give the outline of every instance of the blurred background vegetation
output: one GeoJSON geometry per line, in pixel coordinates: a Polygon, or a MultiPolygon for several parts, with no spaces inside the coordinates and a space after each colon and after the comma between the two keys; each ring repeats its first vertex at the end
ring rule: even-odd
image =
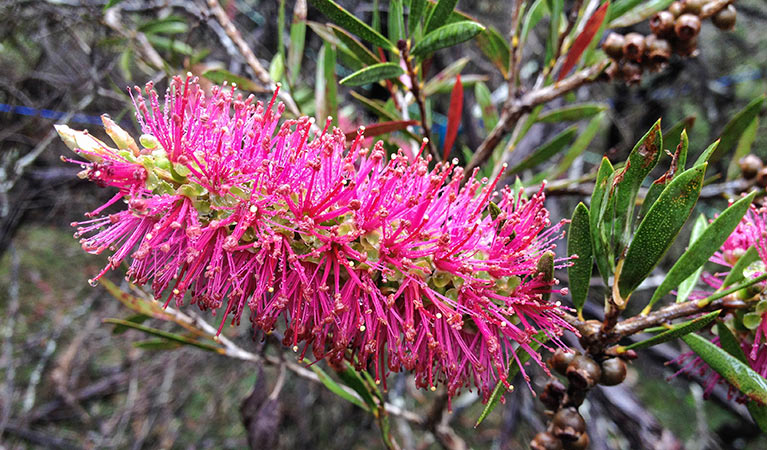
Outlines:
{"type": "MultiPolygon", "coordinates": [[[[84,254],[69,226],[113,194],[76,178],[77,168],[59,161],[69,151],[55,136],[52,124],[66,122],[101,136],[99,115],[105,113],[131,131],[137,129],[126,87],[152,80],[162,88],[172,74],[232,73],[254,81],[258,79],[203,1],[124,1],[105,12],[103,0],[0,1],[0,410],[0,445],[6,448],[238,448],[248,445],[239,408],[248,396],[255,401],[271,392],[279,371],[186,348],[167,350],[133,345],[144,338],[133,330],[117,336],[101,319],[127,316],[123,306],[99,287],[91,288],[86,280],[102,267],[106,258],[84,254]]],[[[718,135],[729,118],[767,88],[767,8],[762,0],[738,0],[738,24],[733,33],[723,33],[710,26],[703,27],[698,58],[674,60],[661,73],[645,75],[639,85],[596,83],[570,94],[574,98],[607,104],[607,117],[595,139],[566,175],[571,180],[591,171],[603,154],[623,158],[641,135],[661,116],[665,128],[687,117],[696,118],[689,133],[693,157],[718,135]]],[[[677,345],[659,345],[631,366],[629,381],[619,387],[598,389],[586,407],[593,448],[766,448],[767,444],[741,407],[727,400],[727,390],[716,390],[711,401],[703,402],[700,388],[684,379],[665,380],[677,369],[663,364],[680,353],[677,345]]],[[[324,386],[288,375],[263,437],[265,448],[381,448],[379,433],[372,417],[329,392],[324,386]]],[[[522,448],[542,426],[541,409],[523,383],[477,430],[472,427],[483,406],[475,397],[460,397],[447,420],[472,448],[522,448]]],[[[279,28],[279,0],[228,0],[221,4],[263,65],[268,69],[281,41],[291,45],[299,38],[279,28]]],[[[300,66],[288,54],[287,71],[290,91],[303,113],[313,115],[317,59],[323,40],[313,31],[312,22],[323,25],[328,19],[309,6],[300,66]]],[[[472,42],[437,53],[429,69],[432,76],[461,58],[469,58],[462,74],[481,75],[497,105],[506,97],[503,76],[472,42]]],[[[513,1],[460,1],[458,8],[507,35],[513,1]]],[[[473,89],[467,89],[458,146],[476,150],[486,135],[473,89]]],[[[419,392],[405,375],[391,378],[389,399],[429,416],[429,401],[439,393],[419,392]]],[[[340,122],[345,132],[378,119],[344,88],[337,88],[340,122]]],[[[567,125],[535,124],[508,162],[520,161],[567,125]]],[[[407,448],[440,448],[429,433],[395,419],[394,428],[407,448]]],[[[534,56],[543,52],[545,27],[537,27],[527,44],[521,75],[525,84],[536,70],[534,56]]],[[[452,82],[430,98],[435,134],[444,134],[452,82]]],[[[270,347],[245,324],[226,333],[244,347],[258,353],[270,347]]],[[[386,2],[339,1],[369,24],[376,6],[386,22],[386,2]]],[[[569,215],[579,196],[552,195],[547,204],[556,220],[569,215]]],[[[767,133],[757,133],[752,152],[767,158],[767,133]]],[[[724,199],[701,202],[698,209],[709,214],[722,206],[724,199]]],[[[386,99],[386,92],[378,86],[364,91],[368,97],[386,99]]],[[[542,387],[546,376],[533,368],[534,386],[542,387]]],[[[294,2],[287,2],[286,23],[293,19],[294,2]]],[[[351,72],[339,63],[335,71],[339,79],[351,72]]],[[[523,172],[523,179],[532,179],[538,170],[523,172]]],[[[255,93],[261,99],[270,99],[270,93],[255,93]]],[[[646,22],[634,28],[647,33],[646,22]]]]}

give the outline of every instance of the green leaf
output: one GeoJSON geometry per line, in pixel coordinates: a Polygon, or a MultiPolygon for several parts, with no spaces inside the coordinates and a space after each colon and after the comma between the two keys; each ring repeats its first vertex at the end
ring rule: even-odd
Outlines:
{"type": "Polygon", "coordinates": [[[110,8],[120,3],[125,0],[108,0],[103,9],[105,11],[110,8]]]}
{"type": "Polygon", "coordinates": [[[133,347],[146,350],[169,350],[178,348],[182,345],[177,342],[165,339],[159,338],[154,338],[132,343],[133,347]]]}
{"type": "Polygon", "coordinates": [[[520,40],[518,48],[524,48],[525,43],[529,33],[542,19],[548,11],[548,6],[546,0],[536,0],[525,15],[522,28],[520,35],[520,40]]]}
{"type": "Polygon", "coordinates": [[[411,0],[410,5],[408,21],[408,33],[411,38],[415,35],[421,20],[426,4],[426,0],[411,0]]]}
{"type": "Polygon", "coordinates": [[[575,121],[591,117],[607,109],[606,105],[597,103],[587,103],[585,104],[571,105],[547,111],[540,115],[537,120],[539,122],[550,123],[554,123],[566,121],[575,121]]]}
{"type": "MultiPolygon", "coordinates": [[[[126,320],[133,323],[140,324],[146,321],[150,316],[143,314],[135,314],[124,320],[126,320]]],[[[130,329],[130,328],[124,326],[118,325],[113,328],[112,334],[121,334],[130,329]]]]}
{"type": "MultiPolygon", "coordinates": [[[[370,384],[365,381],[361,375],[352,365],[347,362],[344,370],[337,371],[338,376],[344,383],[346,385],[354,390],[371,410],[375,410],[379,408],[374,397],[375,392],[371,393],[370,384]]],[[[366,371],[362,372],[367,375],[366,371]]],[[[374,392],[377,389],[373,388],[374,392]]],[[[373,383],[372,386],[376,386],[373,383]]]]}
{"type": "Polygon", "coordinates": [[[329,24],[328,26],[337,37],[341,43],[343,43],[354,55],[358,60],[366,65],[370,65],[378,63],[382,61],[357,39],[345,30],[333,24],[329,24]]]}
{"type": "Polygon", "coordinates": [[[484,30],[483,26],[475,22],[469,21],[462,21],[443,26],[427,34],[422,40],[415,44],[411,53],[413,57],[421,59],[426,57],[435,51],[439,49],[459,44],[472,38],[484,30]]]}
{"type": "Polygon", "coordinates": [[[541,146],[534,152],[507,172],[511,174],[517,173],[534,167],[544,162],[549,160],[566,147],[573,139],[577,133],[577,126],[573,125],[562,131],[549,141],[541,146]]]}
{"type": "Polygon", "coordinates": [[[546,43],[546,49],[544,63],[544,67],[549,68],[555,62],[554,60],[559,42],[560,25],[563,13],[564,5],[564,0],[547,0],[548,8],[550,12],[549,33],[546,43]]]}
{"type": "Polygon", "coordinates": [[[717,140],[704,150],[702,154],[699,156],[694,165],[698,165],[703,163],[708,162],[712,155],[717,149],[720,143],[720,140],[717,140]]]}
{"type": "Polygon", "coordinates": [[[309,2],[329,18],[333,22],[342,28],[358,36],[362,39],[389,51],[396,51],[396,47],[378,32],[363,22],[348,11],[340,6],[332,0],[309,0],[309,2]]]}
{"type": "Polygon", "coordinates": [[[202,342],[181,335],[150,327],[126,320],[109,318],[103,320],[102,322],[138,330],[148,334],[185,345],[190,345],[205,350],[218,353],[222,353],[223,349],[215,345],[202,342]]]}
{"type": "MultiPolygon", "coordinates": [[[[506,386],[502,382],[498,382],[487,402],[474,427],[479,426],[484,419],[494,410],[507,390],[506,386]]],[[[527,352],[518,353],[518,362],[511,364],[515,361],[514,357],[510,360],[507,376],[507,380],[512,380],[520,370],[520,365],[524,365],[532,356],[527,352]]],[[[549,339],[543,331],[539,331],[533,338],[529,345],[532,351],[536,351],[549,339]]]]}
{"type": "Polygon", "coordinates": [[[612,261],[608,251],[608,247],[606,237],[606,232],[603,220],[603,215],[606,208],[605,202],[609,188],[610,180],[615,170],[607,157],[603,157],[596,178],[594,190],[592,194],[590,205],[590,229],[592,241],[592,248],[597,267],[606,285],[609,278],[612,274],[612,261]]]}
{"type": "Polygon", "coordinates": [[[573,303],[580,317],[588,294],[593,264],[593,256],[590,229],[589,209],[582,203],[579,203],[575,209],[569,227],[567,245],[567,253],[569,257],[577,254],[577,259],[572,260],[572,265],[568,267],[569,287],[573,303]]]}
{"type": "Polygon", "coordinates": [[[397,115],[393,114],[387,110],[384,103],[379,100],[370,99],[354,91],[350,91],[350,95],[354,98],[361,102],[362,104],[375,113],[380,117],[389,121],[397,121],[401,119],[397,115]]]}
{"type": "Polygon", "coordinates": [[[318,55],[317,74],[315,80],[315,115],[321,125],[330,115],[333,119],[333,125],[336,126],[338,122],[338,104],[337,85],[335,73],[336,54],[332,45],[326,43],[321,47],[318,55]]]}
{"type": "Polygon", "coordinates": [[[723,281],[721,289],[728,287],[745,279],[745,276],[743,272],[748,266],[760,259],[758,252],[754,246],[747,248],[746,253],[739,258],[723,281]]]}
{"type": "MultiPolygon", "coordinates": [[[[550,282],[554,279],[554,275],[555,265],[554,267],[555,254],[551,251],[546,251],[540,258],[536,265],[536,275],[542,275],[542,280],[546,283],[550,282]]],[[[543,301],[547,301],[550,297],[550,293],[543,293],[542,296],[543,301]]]]}
{"type": "Polygon", "coordinates": [[[138,27],[138,31],[148,34],[178,34],[185,33],[189,30],[188,26],[183,18],[176,16],[169,16],[165,18],[149,21],[138,27]]]}
{"type": "Polygon", "coordinates": [[[162,50],[189,56],[194,55],[194,49],[184,42],[155,34],[149,34],[151,35],[146,35],[147,39],[153,46],[162,50]]]}
{"type": "Polygon", "coordinates": [[[485,83],[480,82],[475,85],[474,91],[476,100],[480,108],[484,130],[488,133],[495,127],[498,122],[499,118],[498,112],[496,107],[492,102],[492,97],[490,91],[485,83]]]}
{"type": "Polygon", "coordinates": [[[427,34],[445,25],[447,21],[454,9],[458,1],[459,0],[439,0],[435,7],[432,10],[425,23],[425,32],[427,34]]]}
{"type": "Polygon", "coordinates": [[[689,132],[694,127],[696,116],[691,115],[682,119],[674,124],[668,129],[663,131],[663,138],[666,143],[677,142],[681,140],[681,134],[683,130],[687,130],[689,132]]]}
{"type": "Polygon", "coordinates": [[[370,411],[370,409],[366,403],[358,397],[350,393],[344,389],[337,383],[323,370],[316,364],[313,364],[309,366],[311,370],[315,372],[322,384],[332,392],[341,398],[346,400],[366,411],[370,411]]]}
{"type": "Polygon", "coordinates": [[[278,13],[278,30],[277,35],[278,45],[277,49],[280,56],[281,54],[282,61],[285,62],[287,57],[285,50],[284,36],[286,17],[286,13],[285,9],[286,5],[286,0],[279,0],[278,13]]]}
{"type": "Polygon", "coordinates": [[[610,28],[616,28],[630,26],[647,19],[657,12],[668,8],[668,7],[674,0],[651,0],[647,1],[639,0],[624,0],[614,4],[610,10],[609,16],[610,28]]]}
{"type": "Polygon", "coordinates": [[[662,193],[659,198],[639,225],[626,253],[625,259],[621,259],[616,270],[616,281],[620,298],[614,300],[620,305],[621,301],[625,301],[628,297],[651,272],[668,250],[692,211],[700,194],[707,164],[701,164],[682,173],[671,182],[662,193]]]}
{"type": "Polygon", "coordinates": [[[721,348],[702,337],[695,334],[688,334],[682,338],[694,352],[716,372],[750,399],[758,402],[763,405],[767,404],[767,381],[747,365],[721,348]]]}
{"type": "MultiPolygon", "coordinates": [[[[692,291],[701,275],[704,266],[702,264],[697,270],[680,284],[677,290],[677,295],[676,302],[679,303],[685,302],[692,291]]],[[[693,227],[690,237],[689,244],[692,245],[703,232],[708,224],[708,221],[702,213],[696,220],[693,227]]]]}
{"type": "Polygon", "coordinates": [[[463,69],[469,61],[469,58],[463,57],[451,63],[437,74],[429,79],[424,86],[423,91],[425,96],[429,96],[439,91],[441,84],[448,84],[448,90],[451,91],[455,81],[455,77],[460,74],[463,69]]]}
{"type": "Polygon", "coordinates": [[[288,49],[287,64],[290,82],[292,86],[297,82],[301,67],[306,39],[306,30],[307,20],[306,1],[295,2],[294,12],[290,29],[290,45],[288,49]]]}
{"type": "Polygon", "coordinates": [[[582,154],[592,141],[598,132],[602,122],[607,115],[603,111],[590,120],[583,132],[579,135],[570,147],[565,155],[550,175],[552,179],[557,179],[561,175],[566,172],[578,156],[582,154]]]}
{"type": "Polygon", "coordinates": [[[224,69],[211,69],[204,72],[202,76],[216,84],[221,84],[226,81],[231,84],[236,84],[238,88],[247,91],[259,91],[262,89],[254,82],[246,78],[234,74],[224,69]]]}
{"type": "Polygon", "coordinates": [[[504,78],[508,78],[509,60],[511,50],[509,44],[503,36],[493,26],[487,26],[484,32],[480,33],[477,37],[477,44],[486,57],[500,70],[504,78]]]}
{"type": "Polygon", "coordinates": [[[728,181],[733,180],[739,176],[741,172],[739,164],[740,159],[750,153],[753,144],[756,138],[759,125],[759,117],[755,116],[751,123],[743,132],[739,140],[735,151],[732,156],[729,166],[728,166],[726,178],[728,181]]]}
{"type": "Polygon", "coordinates": [[[660,177],[652,183],[642,203],[640,210],[639,217],[644,217],[654,203],[668,184],[684,167],[686,163],[689,142],[686,131],[684,129],[679,136],[681,140],[675,152],[672,156],[672,160],[669,169],[660,177]]]}
{"type": "Polygon", "coordinates": [[[389,0],[388,23],[388,39],[396,46],[397,42],[405,37],[404,13],[402,0],[389,0]]]}
{"type": "Polygon", "coordinates": [[[727,239],[748,210],[757,192],[753,192],[730,206],[717,217],[679,258],[666,275],[664,279],[653,294],[647,308],[650,308],[661,298],[681,283],[706,263],[709,259],[721,246],[727,239]]]}
{"type": "Polygon", "coordinates": [[[662,139],[659,119],[644,136],[638,142],[630,154],[623,171],[615,176],[615,211],[614,238],[617,242],[616,254],[621,254],[630,239],[633,218],[635,214],[636,196],[643,182],[656,165],[662,152],[662,139]]]}
{"type": "Polygon", "coordinates": [[[710,323],[720,314],[721,310],[716,310],[700,317],[675,325],[671,328],[643,341],[637,342],[627,346],[621,347],[619,351],[636,350],[643,349],[679,338],[693,332],[700,330],[710,323]]]}
{"type": "Polygon", "coordinates": [[[283,58],[283,54],[279,53],[276,53],[271,62],[269,68],[269,74],[272,80],[276,82],[280,82],[283,78],[285,73],[285,64],[283,58]]]}
{"type": "Polygon", "coordinates": [[[341,85],[358,86],[379,81],[398,77],[404,73],[399,64],[388,62],[371,65],[351,74],[339,81],[341,85]]]}
{"type": "Polygon", "coordinates": [[[710,158],[711,162],[716,162],[731,151],[735,147],[744,131],[749,127],[754,119],[759,113],[766,97],[763,95],[754,99],[745,107],[734,116],[725,126],[720,136],[720,142],[718,147],[714,153],[710,158]]]}

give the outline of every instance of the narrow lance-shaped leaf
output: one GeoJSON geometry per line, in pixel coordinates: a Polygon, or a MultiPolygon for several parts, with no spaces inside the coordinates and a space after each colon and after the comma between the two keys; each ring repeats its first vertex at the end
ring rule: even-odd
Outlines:
{"type": "MultiPolygon", "coordinates": [[[[703,269],[704,265],[701,265],[697,270],[680,284],[677,290],[677,295],[676,302],[679,303],[686,301],[699,279],[703,269]]],[[[701,214],[695,221],[691,234],[689,244],[693,244],[703,232],[708,224],[708,222],[705,215],[701,214]]]]}
{"type": "Polygon", "coordinates": [[[299,0],[295,2],[293,19],[290,28],[290,46],[288,50],[287,66],[291,84],[295,84],[299,76],[304,52],[306,29],[307,7],[306,0],[299,0]]]}
{"type": "Polygon", "coordinates": [[[654,292],[648,305],[648,311],[660,299],[683,281],[709,260],[709,259],[721,246],[725,242],[747,211],[756,193],[752,193],[733,204],[720,214],[704,231],[701,235],[680,257],[666,275],[663,281],[654,292]]]}
{"type": "MultiPolygon", "coordinates": [[[[507,392],[507,388],[502,382],[498,382],[474,427],[479,426],[484,419],[492,412],[499,403],[503,395],[507,392]]],[[[530,354],[526,352],[520,352],[517,354],[518,362],[514,364],[510,363],[507,375],[507,380],[511,381],[519,371],[520,365],[524,365],[530,358],[530,354]]],[[[548,338],[543,331],[539,331],[533,339],[530,346],[533,351],[537,351],[548,338]]]]}
{"type": "Polygon", "coordinates": [[[730,163],[727,170],[727,174],[726,178],[728,181],[733,180],[741,174],[741,170],[739,164],[740,159],[750,153],[753,144],[756,138],[759,125],[759,117],[755,116],[751,123],[743,132],[737,144],[735,151],[732,156],[730,163]]]}
{"type": "Polygon", "coordinates": [[[309,0],[310,3],[328,17],[332,21],[342,28],[351,32],[363,39],[386,50],[395,51],[396,47],[382,35],[336,3],[331,0],[309,0]]]}
{"type": "Polygon", "coordinates": [[[353,36],[345,30],[338,26],[333,24],[329,24],[329,27],[339,40],[341,42],[353,53],[358,60],[366,65],[370,65],[382,62],[378,57],[353,36]]]}
{"type": "Polygon", "coordinates": [[[607,109],[606,105],[598,103],[587,103],[585,104],[571,105],[547,111],[539,115],[536,122],[555,123],[566,121],[576,121],[591,117],[607,109]]]}
{"type": "Polygon", "coordinates": [[[595,185],[590,204],[590,228],[593,252],[597,267],[606,284],[612,273],[612,266],[605,236],[604,224],[601,219],[600,212],[604,209],[602,204],[606,193],[609,188],[608,184],[611,176],[614,172],[614,168],[607,158],[603,157],[602,161],[598,170],[595,185]]]}
{"type": "Polygon", "coordinates": [[[614,300],[619,304],[627,298],[651,272],[668,250],[692,211],[698,199],[702,186],[706,168],[706,164],[701,164],[684,172],[677,177],[668,185],[659,198],[639,225],[628,249],[624,260],[619,264],[620,270],[616,270],[616,292],[620,296],[614,300]]]}
{"type": "Polygon", "coordinates": [[[549,141],[541,146],[529,156],[509,170],[508,173],[513,174],[536,166],[550,159],[566,147],[573,139],[577,132],[577,126],[573,125],[562,131],[549,141]]]}
{"type": "MultiPolygon", "coordinates": [[[[666,130],[663,131],[664,142],[678,142],[681,138],[681,134],[683,130],[687,130],[688,132],[693,129],[696,120],[696,116],[691,115],[682,119],[674,124],[666,130]]],[[[684,167],[681,168],[684,170],[684,167]]]]}
{"type": "Polygon", "coordinates": [[[415,35],[421,20],[426,4],[426,0],[411,0],[410,5],[408,21],[408,33],[411,38],[415,35]]]}
{"type": "Polygon", "coordinates": [[[511,50],[508,42],[493,26],[488,26],[485,30],[477,36],[477,44],[483,53],[501,72],[504,78],[508,78],[509,60],[511,50]]]}
{"type": "Polygon", "coordinates": [[[725,126],[721,134],[719,146],[710,158],[710,162],[716,162],[731,151],[735,146],[743,133],[762,109],[763,103],[766,97],[763,95],[754,99],[745,107],[734,116],[725,126]]]}
{"type": "Polygon", "coordinates": [[[546,42],[546,46],[544,66],[549,69],[554,62],[554,59],[559,43],[560,24],[564,7],[564,0],[547,0],[548,7],[550,12],[549,33],[546,42]]]}
{"type": "Polygon", "coordinates": [[[474,37],[485,29],[482,25],[471,21],[462,21],[443,26],[429,33],[413,47],[411,53],[414,58],[424,58],[439,49],[452,46],[466,41],[474,37]]]}
{"type": "Polygon", "coordinates": [[[492,102],[492,97],[490,91],[485,83],[480,82],[475,85],[474,90],[476,100],[480,108],[484,130],[489,133],[496,125],[499,119],[497,108],[492,102]]]}
{"type": "Polygon", "coordinates": [[[615,225],[614,238],[617,242],[616,254],[620,254],[628,243],[635,210],[636,197],[642,183],[656,165],[662,151],[662,141],[660,120],[658,120],[636,145],[630,154],[622,173],[615,176],[615,225]]]}
{"type": "Polygon", "coordinates": [[[339,397],[348,401],[366,411],[370,410],[367,404],[358,397],[350,393],[344,389],[336,382],[323,370],[316,364],[312,364],[310,367],[317,375],[320,381],[328,389],[339,397]]]}
{"type": "Polygon", "coordinates": [[[760,259],[758,252],[755,247],[752,246],[739,258],[723,281],[722,287],[719,289],[721,290],[740,282],[745,279],[744,269],[745,269],[750,265],[760,259]]]}
{"type": "Polygon", "coordinates": [[[694,352],[714,370],[747,397],[762,404],[767,404],[767,381],[747,365],[721,348],[702,337],[695,334],[688,334],[682,338],[694,352]]]}
{"type": "Polygon", "coordinates": [[[435,7],[432,10],[425,23],[425,31],[427,34],[445,25],[447,21],[454,9],[458,1],[459,0],[439,0],[435,7]]]}
{"type": "Polygon", "coordinates": [[[138,323],[120,319],[108,318],[103,320],[102,322],[133,329],[171,341],[176,342],[180,344],[193,346],[205,350],[218,353],[224,353],[224,350],[216,345],[198,341],[178,334],[142,325],[138,323]]]}
{"type": "Polygon", "coordinates": [[[610,5],[609,0],[599,7],[589,18],[580,34],[576,38],[571,47],[561,68],[558,76],[558,80],[562,80],[571,70],[576,64],[585,50],[591,42],[603,23],[607,10],[610,5]]]}
{"type": "Polygon", "coordinates": [[[680,338],[685,335],[700,330],[710,323],[720,314],[721,310],[717,310],[692,320],[677,324],[670,328],[650,338],[632,344],[624,347],[620,347],[619,351],[636,350],[643,349],[680,338]]]}
{"type": "Polygon", "coordinates": [[[701,164],[705,162],[708,162],[711,156],[716,150],[719,146],[720,140],[717,140],[714,142],[702,152],[703,153],[699,156],[694,165],[701,164]]]}
{"type": "Polygon", "coordinates": [[[429,79],[423,87],[424,95],[432,95],[437,92],[438,92],[442,84],[449,83],[451,93],[454,85],[454,79],[464,68],[470,60],[468,57],[463,57],[451,63],[437,74],[429,79]]]}
{"type": "Polygon", "coordinates": [[[379,81],[398,77],[404,73],[403,69],[396,63],[387,62],[385,63],[380,63],[369,66],[351,74],[339,81],[341,85],[358,86],[379,81]]]}
{"type": "MultiPolygon", "coordinates": [[[[722,348],[730,354],[745,364],[747,363],[747,358],[740,345],[730,329],[723,321],[717,324],[717,334],[719,337],[719,343],[722,348]]],[[[747,407],[753,419],[763,432],[767,433],[767,405],[760,404],[752,400],[747,403],[747,407]]]]}
{"type": "Polygon", "coordinates": [[[404,39],[405,36],[404,19],[403,0],[389,0],[388,23],[388,37],[390,41],[396,45],[399,40],[404,39]]]}
{"type": "Polygon", "coordinates": [[[520,33],[520,37],[519,48],[523,48],[529,33],[543,18],[548,10],[547,0],[535,0],[524,17],[522,29],[520,33]]]}
{"type": "Polygon", "coordinates": [[[451,150],[455,141],[460,125],[463,108],[463,86],[461,82],[460,74],[456,76],[456,80],[451,95],[448,116],[445,140],[443,148],[443,161],[447,161],[451,150]]]}
{"type": "Polygon", "coordinates": [[[680,136],[680,142],[672,156],[672,160],[668,169],[665,173],[652,183],[645,196],[640,209],[639,218],[644,217],[661,193],[674,177],[683,170],[686,163],[687,155],[689,144],[688,138],[684,129],[680,136]]]}
{"type": "Polygon", "coordinates": [[[582,316],[582,310],[588,295],[593,263],[593,257],[590,230],[589,210],[583,203],[579,203],[575,209],[569,226],[567,244],[567,254],[571,257],[577,254],[577,259],[572,260],[572,265],[568,267],[569,289],[573,303],[579,315],[582,316]]]}

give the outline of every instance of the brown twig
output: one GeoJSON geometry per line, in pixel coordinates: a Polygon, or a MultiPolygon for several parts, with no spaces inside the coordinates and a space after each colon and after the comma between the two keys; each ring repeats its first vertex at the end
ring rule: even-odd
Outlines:
{"type": "Polygon", "coordinates": [[[611,61],[603,61],[577,72],[561,81],[531,91],[518,99],[509,97],[504,104],[498,123],[478,148],[467,165],[465,172],[465,179],[471,176],[473,169],[482,165],[489,159],[496,147],[510,131],[522,115],[538,105],[552,100],[592,81],[609,65],[611,61]]]}

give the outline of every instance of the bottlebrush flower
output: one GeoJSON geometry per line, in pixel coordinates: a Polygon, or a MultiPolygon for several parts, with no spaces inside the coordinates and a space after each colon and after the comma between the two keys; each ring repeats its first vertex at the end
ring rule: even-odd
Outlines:
{"type": "Polygon", "coordinates": [[[151,83],[132,93],[142,131],[141,148],[112,122],[107,126],[119,148],[112,148],[84,133],[61,127],[57,128],[67,144],[84,157],[82,177],[120,190],[108,203],[86,215],[91,219],[75,224],[84,249],[94,254],[110,251],[109,262],[93,281],[127,261],[127,278],[138,284],[150,283],[155,297],[180,306],[187,301],[204,310],[223,310],[221,328],[228,319],[237,324],[247,304],[253,324],[266,332],[283,331],[285,345],[336,363],[346,360],[374,372],[377,381],[385,380],[387,373],[406,369],[414,372],[418,386],[432,388],[444,382],[451,396],[473,383],[486,399],[499,379],[505,382],[509,361],[519,360],[514,348],[527,352],[545,369],[539,356],[530,346],[539,330],[561,347],[558,337],[568,325],[558,316],[559,303],[549,302],[543,294],[566,291],[536,271],[536,264],[562,234],[561,223],[551,227],[542,189],[529,199],[506,188],[494,193],[498,178],[493,182],[471,180],[461,187],[463,172],[453,161],[428,168],[430,157],[408,159],[401,150],[387,159],[381,141],[370,150],[363,148],[361,131],[348,148],[344,133],[338,129],[313,130],[314,120],[304,117],[278,124],[284,105],[265,105],[235,93],[234,87],[214,87],[207,97],[194,78],[174,78],[162,104],[151,83]]]}
{"type": "MultiPolygon", "coordinates": [[[[752,205],[736,228],[717,252],[712,256],[711,261],[724,266],[731,267],[753,246],[759,255],[759,259],[748,267],[744,272],[748,277],[755,278],[765,273],[767,265],[767,211],[766,207],[758,208],[752,205]]],[[[741,294],[750,298],[757,294],[763,298],[759,301],[754,301],[754,309],[741,317],[734,317],[731,322],[737,321],[738,325],[733,333],[738,339],[749,366],[763,377],[767,378],[767,318],[767,301],[762,293],[746,290],[741,294]]],[[[705,395],[708,396],[717,384],[727,382],[691,351],[680,356],[673,361],[682,367],[674,376],[683,373],[697,373],[704,378],[705,395]]],[[[714,289],[722,289],[725,273],[713,275],[707,274],[702,277],[703,281],[714,289]]],[[[729,384],[729,393],[736,396],[739,401],[744,402],[748,399],[742,395],[736,395],[737,389],[729,384]]],[[[712,342],[719,345],[719,337],[713,337],[712,342]]],[[[730,294],[736,296],[741,293],[730,294]]]]}

